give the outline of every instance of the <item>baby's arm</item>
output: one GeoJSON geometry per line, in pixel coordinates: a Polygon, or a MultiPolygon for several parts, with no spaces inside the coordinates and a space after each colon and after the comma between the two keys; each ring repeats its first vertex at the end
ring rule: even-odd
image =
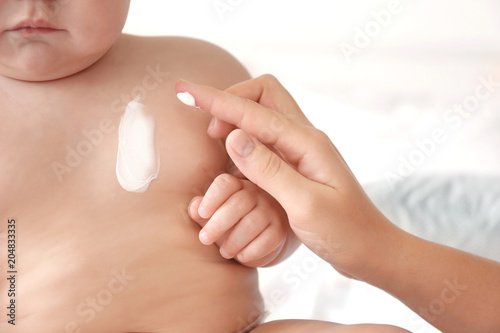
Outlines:
{"type": "Polygon", "coordinates": [[[219,247],[222,256],[228,259],[233,258],[245,265],[251,267],[268,266],[276,263],[293,252],[297,247],[299,243],[290,228],[286,214],[280,205],[268,194],[250,181],[239,179],[229,174],[222,174],[215,179],[203,197],[195,197],[189,207],[189,213],[192,219],[198,223],[202,228],[200,232],[200,241],[204,244],[209,245],[216,243],[219,247]]]}

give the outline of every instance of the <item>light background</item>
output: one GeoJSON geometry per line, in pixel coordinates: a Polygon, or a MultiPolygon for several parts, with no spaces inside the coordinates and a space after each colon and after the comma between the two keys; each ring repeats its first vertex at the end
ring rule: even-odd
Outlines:
{"type": "MultiPolygon", "coordinates": [[[[486,78],[491,75],[500,81],[500,72],[494,73],[500,62],[500,2],[492,0],[442,0],[398,1],[403,11],[391,17],[390,23],[371,38],[370,43],[348,62],[340,47],[341,43],[354,44],[357,29],[363,29],[374,22],[373,12],[378,13],[394,1],[364,0],[343,1],[325,0],[296,1],[290,0],[164,0],[133,0],[125,32],[143,35],[182,35],[208,40],[230,51],[256,76],[271,72],[291,91],[309,118],[330,136],[362,183],[380,182],[388,187],[387,172],[397,174],[402,161],[421,148],[417,144],[431,138],[434,129],[441,128],[447,137],[446,142],[437,144],[423,161],[414,167],[414,174],[449,173],[498,174],[500,169],[500,113],[500,94],[496,91],[455,129],[442,119],[448,109],[473,95],[481,77],[486,78]],[[221,15],[215,6],[218,2],[231,7],[221,15]]],[[[262,272],[264,296],[272,309],[270,318],[315,318],[345,322],[379,322],[396,324],[416,332],[434,332],[431,328],[417,318],[396,300],[371,287],[344,279],[323,264],[315,264],[311,254],[302,248],[287,264],[262,272]],[[286,293],[285,297],[279,301],[269,296],[272,291],[286,293]],[[294,267],[301,267],[308,272],[299,276],[294,273],[294,267]]]]}
{"type": "MultiPolygon", "coordinates": [[[[497,65],[500,53],[500,3],[493,1],[442,0],[396,1],[402,8],[402,13],[393,16],[391,22],[358,54],[353,55],[349,65],[340,48],[342,42],[354,45],[355,28],[361,29],[374,20],[370,13],[386,9],[392,1],[350,1],[222,0],[218,3],[233,4],[221,17],[215,7],[216,0],[185,0],[181,1],[133,0],[125,32],[144,35],[182,35],[208,40],[230,51],[256,76],[266,73],[274,74],[292,91],[307,114],[318,126],[330,135],[362,182],[384,178],[384,173],[397,171],[399,154],[408,157],[415,147],[415,141],[430,137],[433,128],[443,126],[442,116],[446,110],[473,93],[480,75],[487,77],[497,65]],[[365,168],[368,160],[371,167],[365,168]]],[[[475,122],[487,117],[488,110],[483,109],[458,131],[450,131],[457,141],[449,141],[440,147],[442,152],[425,161],[418,171],[436,170],[447,171],[451,159],[455,170],[496,172],[498,158],[493,163],[488,159],[493,152],[479,144],[482,139],[468,136],[465,143],[465,132],[475,131],[475,122]],[[467,156],[462,156],[465,148],[471,146],[467,156]]],[[[488,103],[495,103],[493,97],[488,103]]]]}

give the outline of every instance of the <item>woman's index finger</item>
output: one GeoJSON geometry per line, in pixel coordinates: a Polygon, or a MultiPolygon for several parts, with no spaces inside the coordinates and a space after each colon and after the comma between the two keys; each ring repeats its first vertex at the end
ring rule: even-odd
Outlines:
{"type": "Polygon", "coordinates": [[[221,120],[234,125],[266,144],[275,145],[283,131],[287,126],[291,125],[291,121],[281,114],[275,111],[265,107],[251,100],[239,97],[211,87],[190,83],[182,80],[177,82],[176,87],[177,92],[187,92],[193,96],[197,107],[204,111],[221,120]]]}
{"type": "Polygon", "coordinates": [[[289,92],[273,75],[266,74],[256,78],[241,82],[234,85],[225,90],[231,94],[244,98],[252,100],[283,115],[288,118],[299,122],[306,125],[312,125],[306,117],[291,94],[289,92]]]}

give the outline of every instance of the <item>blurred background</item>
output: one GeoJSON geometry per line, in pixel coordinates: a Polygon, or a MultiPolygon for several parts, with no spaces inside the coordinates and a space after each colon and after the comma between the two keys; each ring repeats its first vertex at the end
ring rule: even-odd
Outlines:
{"type": "MultiPolygon", "coordinates": [[[[407,158],[416,146],[414,141],[431,137],[434,127],[447,127],[442,114],[472,94],[479,83],[478,78],[490,76],[498,66],[500,51],[500,3],[493,0],[423,0],[419,1],[367,0],[340,1],[322,0],[301,1],[279,0],[185,0],[179,1],[133,0],[125,32],[142,35],[182,35],[208,40],[226,49],[233,54],[256,76],[271,72],[294,94],[306,113],[318,127],[328,132],[362,182],[384,178],[384,172],[397,172],[399,154],[407,158]],[[378,30],[374,13],[390,12],[391,7],[399,8],[378,30]],[[359,31],[367,30],[372,34],[366,47],[359,31]]],[[[440,152],[426,159],[418,171],[434,170],[449,171],[447,160],[453,160],[453,170],[496,172],[499,159],[491,160],[494,151],[485,146],[474,134],[481,135],[483,131],[476,128],[476,123],[495,116],[489,114],[492,105],[497,106],[498,94],[489,99],[457,130],[445,128],[449,139],[439,147],[440,152]],[[464,141],[464,132],[472,135],[464,141]]],[[[499,143],[500,134],[493,139],[499,143]]]]}
{"type": "MultiPolygon", "coordinates": [[[[186,0],[179,1],[133,0],[125,32],[140,35],[178,35],[204,39],[225,48],[240,60],[254,76],[270,73],[276,76],[291,92],[313,123],[329,135],[361,182],[381,207],[389,207],[385,213],[401,226],[421,236],[499,260],[500,228],[499,182],[496,177],[500,172],[500,32],[500,2],[493,0],[383,0],[359,0],[343,1],[321,0],[298,1],[290,0],[186,0]],[[471,193],[478,196],[471,200],[471,193]]],[[[288,318],[310,318],[332,320],[344,323],[379,322],[399,325],[415,332],[436,332],[395,299],[369,286],[345,279],[320,262],[307,249],[300,249],[291,260],[275,268],[261,271],[263,292],[270,311],[269,319],[288,318]],[[277,301],[269,295],[282,292],[285,296],[277,301]]]]}

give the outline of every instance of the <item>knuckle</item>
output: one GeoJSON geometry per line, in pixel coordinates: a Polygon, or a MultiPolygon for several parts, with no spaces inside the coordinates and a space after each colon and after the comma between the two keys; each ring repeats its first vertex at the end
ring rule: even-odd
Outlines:
{"type": "Polygon", "coordinates": [[[310,127],[310,136],[316,141],[314,142],[325,143],[329,143],[330,141],[330,139],[328,135],[324,132],[323,131],[313,127],[310,127]]]}
{"type": "Polygon", "coordinates": [[[266,224],[265,220],[266,221],[262,216],[258,216],[255,214],[251,214],[253,215],[248,215],[245,217],[245,221],[244,230],[246,234],[251,235],[256,235],[260,233],[264,228],[262,227],[266,224]]]}
{"type": "Polygon", "coordinates": [[[240,128],[244,128],[253,124],[254,124],[255,116],[255,108],[261,107],[259,106],[261,105],[257,102],[252,100],[246,99],[240,109],[240,116],[237,122],[236,124],[235,122],[236,127],[240,128]]]}
{"type": "Polygon", "coordinates": [[[220,195],[220,192],[218,188],[211,186],[207,191],[205,194],[203,199],[204,203],[204,204],[213,205],[220,195]]]}
{"type": "Polygon", "coordinates": [[[223,174],[216,177],[206,194],[206,196],[212,199],[217,198],[224,190],[229,188],[234,191],[238,190],[239,180],[235,177],[229,174],[223,174]]]}
{"type": "Polygon", "coordinates": [[[275,84],[279,82],[277,78],[274,75],[267,73],[260,76],[260,78],[264,81],[270,84],[275,84]]]}
{"type": "Polygon", "coordinates": [[[222,249],[223,249],[226,254],[231,257],[235,257],[237,254],[241,249],[241,248],[238,243],[232,240],[228,239],[223,245],[221,248],[222,249]]]}
{"type": "Polygon", "coordinates": [[[212,236],[218,238],[225,232],[227,228],[222,221],[218,220],[211,220],[209,224],[208,223],[209,228],[206,228],[210,233],[212,236]]]}
{"type": "Polygon", "coordinates": [[[216,92],[215,91],[214,89],[210,88],[209,88],[213,93],[214,91],[214,97],[210,102],[209,109],[211,110],[215,110],[219,109],[223,107],[225,103],[225,101],[222,95],[216,92]]]}
{"type": "Polygon", "coordinates": [[[250,246],[242,250],[241,253],[244,262],[249,262],[255,260],[259,258],[260,250],[255,248],[256,247],[250,246]]]}
{"type": "Polygon", "coordinates": [[[320,151],[333,145],[328,135],[324,132],[314,127],[310,126],[304,126],[301,136],[302,141],[304,142],[305,146],[310,147],[314,151],[320,151]]]}
{"type": "Polygon", "coordinates": [[[235,195],[233,195],[227,203],[231,210],[240,211],[244,209],[248,202],[247,198],[244,194],[244,192],[239,192],[235,195]]]}
{"type": "MultiPolygon", "coordinates": [[[[228,96],[224,93],[217,92],[213,90],[215,96],[210,105],[209,109],[216,114],[219,112],[226,110],[234,110],[234,101],[228,98],[228,96]]],[[[230,122],[238,127],[241,127],[242,117],[245,115],[240,112],[236,112],[232,114],[232,119],[230,122]]]]}
{"type": "Polygon", "coordinates": [[[233,257],[237,255],[238,253],[239,252],[243,250],[247,244],[243,243],[240,239],[233,237],[230,236],[225,242],[223,246],[225,251],[233,257]]]}
{"type": "Polygon", "coordinates": [[[280,158],[274,154],[269,154],[267,158],[264,161],[261,167],[260,173],[269,181],[274,179],[275,178],[281,173],[282,169],[282,162],[280,158]]]}
{"type": "Polygon", "coordinates": [[[224,187],[233,184],[237,182],[237,179],[233,178],[235,177],[229,174],[225,173],[220,175],[215,178],[214,183],[218,185],[219,186],[224,187]]]}

